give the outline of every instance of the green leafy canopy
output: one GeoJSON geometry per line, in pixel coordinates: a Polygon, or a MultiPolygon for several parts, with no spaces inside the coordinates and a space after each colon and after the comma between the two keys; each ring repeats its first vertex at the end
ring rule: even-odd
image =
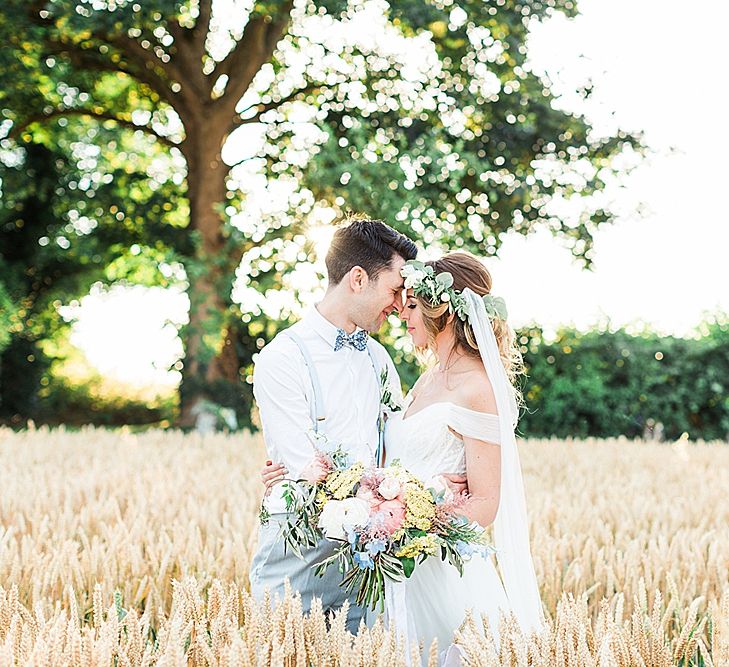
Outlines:
{"type": "Polygon", "coordinates": [[[94,281],[176,285],[188,290],[191,322],[179,331],[184,342],[182,409],[189,419],[193,403],[206,399],[236,408],[244,419],[253,400],[245,379],[257,351],[281,326],[264,311],[269,290],[301,288],[291,280],[292,271],[313,259],[314,247],[306,232],[311,221],[353,210],[386,220],[424,245],[465,248],[482,255],[496,254],[506,232],[526,234],[541,224],[569,243],[575,255],[588,262],[596,229],[613,218],[598,195],[615,172],[613,159],[625,149],[640,149],[640,138],[623,133],[595,138],[586,119],[559,109],[547,84],[530,70],[526,45],[530,24],[559,11],[573,17],[578,9],[573,1],[399,0],[388,5],[357,0],[273,0],[233,6],[234,16],[209,0],[5,0],[0,25],[0,150],[3,223],[32,244],[46,238],[45,252],[76,266],[73,287],[57,287],[60,302],[82,295],[94,281]],[[19,195],[4,182],[29,170],[28,147],[43,146],[60,160],[59,191],[42,200],[47,209],[30,216],[18,210],[19,195]],[[222,148],[233,135],[244,138],[244,153],[224,161],[222,148]],[[557,213],[562,200],[577,202],[575,216],[557,213]]]}

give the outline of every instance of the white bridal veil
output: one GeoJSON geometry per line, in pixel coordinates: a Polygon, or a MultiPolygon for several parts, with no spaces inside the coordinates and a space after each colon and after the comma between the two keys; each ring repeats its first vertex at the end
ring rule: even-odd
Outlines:
{"type": "Polygon", "coordinates": [[[497,341],[482,298],[467,287],[463,292],[468,304],[468,318],[474,332],[482,360],[494,391],[499,419],[501,447],[501,482],[499,507],[494,523],[494,539],[498,564],[508,601],[523,631],[527,633],[540,630],[543,625],[543,615],[540,596],[530,550],[526,504],[521,469],[514,431],[518,416],[518,409],[514,389],[506,374],[499,352],[497,341]]]}

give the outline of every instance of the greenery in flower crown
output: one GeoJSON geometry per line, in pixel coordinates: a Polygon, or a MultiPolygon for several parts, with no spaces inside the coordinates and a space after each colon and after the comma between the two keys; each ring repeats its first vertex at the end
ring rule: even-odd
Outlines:
{"type": "MultiPolygon", "coordinates": [[[[443,272],[435,274],[434,268],[416,260],[409,260],[401,270],[401,275],[405,280],[404,285],[406,289],[412,289],[415,295],[424,297],[433,304],[448,303],[450,313],[454,313],[463,321],[468,320],[468,302],[461,292],[453,288],[454,279],[450,272],[443,272]]],[[[482,297],[488,317],[493,320],[497,319],[506,320],[508,315],[505,302],[502,297],[495,297],[489,294],[482,297]]]]}

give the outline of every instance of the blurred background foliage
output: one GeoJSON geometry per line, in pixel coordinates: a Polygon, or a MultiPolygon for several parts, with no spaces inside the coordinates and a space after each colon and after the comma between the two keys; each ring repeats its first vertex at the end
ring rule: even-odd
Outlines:
{"type": "MultiPolygon", "coordinates": [[[[721,314],[708,319],[698,329],[694,338],[663,337],[646,329],[638,334],[621,329],[613,330],[607,326],[584,332],[568,328],[561,329],[546,339],[541,328],[536,325],[521,328],[517,332],[526,367],[521,386],[524,402],[518,432],[525,437],[645,437],[670,440],[686,437],[694,439],[725,440],[729,437],[729,316],[721,314]]],[[[396,344],[391,350],[406,387],[412,386],[422,369],[396,344]]]]}
{"type": "MultiPolygon", "coordinates": [[[[538,325],[517,330],[526,363],[526,374],[522,381],[524,403],[518,431],[523,437],[644,437],[662,440],[691,439],[726,440],[729,435],[729,316],[720,315],[702,324],[695,338],[660,336],[647,330],[639,334],[604,328],[583,332],[565,328],[546,340],[538,325]]],[[[89,373],[79,352],[64,342],[65,352],[38,377],[34,373],[12,379],[26,392],[23,382],[41,387],[33,404],[18,405],[12,401],[13,392],[5,390],[1,422],[15,427],[25,426],[28,419],[47,424],[164,427],[174,424],[179,412],[178,393],[150,394],[89,373]]],[[[388,334],[379,338],[390,350],[407,391],[423,370],[413,355],[402,350],[402,338],[388,334]]],[[[254,429],[257,420],[252,414],[254,429]]]]}
{"type": "MultiPolygon", "coordinates": [[[[274,313],[265,307],[273,292],[303,290],[296,273],[316,259],[311,231],[353,210],[381,218],[426,245],[463,248],[484,256],[496,255],[506,232],[529,233],[537,226],[549,228],[589,267],[594,232],[614,218],[602,191],[624,170],[618,158],[642,152],[641,137],[623,132],[599,137],[587,120],[556,105],[549,83],[529,70],[526,45],[530,24],[559,11],[573,17],[578,10],[573,0],[481,1],[404,0],[388,4],[353,0],[278,0],[246,3],[205,0],[95,1],[77,0],[5,0],[0,23],[0,185],[0,421],[20,426],[27,421],[193,425],[195,405],[205,401],[236,409],[239,425],[251,424],[252,396],[248,380],[256,352],[294,317],[286,305],[274,313]],[[173,368],[180,374],[180,390],[171,396],[136,396],[109,388],[98,376],[73,374],[75,358],[62,308],[86,295],[93,286],[144,285],[185,290],[190,302],[189,321],[178,326],[184,352],[173,368]]],[[[555,343],[544,344],[537,329],[524,333],[532,379],[524,391],[534,411],[522,420],[525,433],[565,435],[641,433],[650,418],[663,423],[667,434],[691,429],[693,435],[726,433],[726,404],[711,393],[723,380],[712,380],[699,392],[673,365],[675,359],[697,359],[714,345],[720,358],[726,327],[716,323],[699,342],[634,338],[621,333],[561,333],[555,343]],[[690,397],[670,420],[664,409],[646,410],[649,376],[668,406],[666,368],[690,397]],[[579,416],[563,414],[579,387],[579,416]],[[665,347],[661,363],[647,358],[650,345],[665,347]],[[620,380],[630,370],[631,385],[620,380]]],[[[402,354],[397,328],[387,339],[409,385],[416,367],[402,354]]]]}
{"type": "Polygon", "coordinates": [[[526,328],[520,331],[528,375],[523,389],[526,406],[519,428],[524,435],[566,437],[604,437],[621,435],[674,440],[683,437],[726,440],[729,434],[729,317],[719,316],[703,324],[696,339],[659,336],[648,331],[633,336],[624,331],[597,330],[581,333],[568,329],[559,332],[555,340],[546,343],[539,328],[526,328]]]}

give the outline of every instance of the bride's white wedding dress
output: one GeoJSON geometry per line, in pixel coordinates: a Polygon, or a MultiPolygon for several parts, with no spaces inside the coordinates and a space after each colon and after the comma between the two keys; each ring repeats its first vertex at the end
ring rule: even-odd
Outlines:
{"type": "MultiPolygon", "coordinates": [[[[477,622],[483,612],[487,616],[494,636],[498,639],[498,628],[501,611],[508,613],[509,607],[504,587],[495,566],[493,558],[475,555],[465,563],[462,577],[454,566],[438,557],[432,557],[417,565],[412,576],[405,581],[407,606],[415,633],[424,648],[426,656],[433,639],[437,639],[440,652],[446,650],[454,641],[453,635],[471,609],[477,622]]],[[[454,433],[497,444],[501,443],[498,416],[468,409],[449,402],[440,402],[429,405],[413,413],[408,412],[413,397],[408,396],[404,409],[389,416],[386,429],[386,452],[388,464],[397,458],[405,468],[422,480],[427,481],[444,472],[462,474],[466,472],[465,449],[463,440],[454,433]]]]}

